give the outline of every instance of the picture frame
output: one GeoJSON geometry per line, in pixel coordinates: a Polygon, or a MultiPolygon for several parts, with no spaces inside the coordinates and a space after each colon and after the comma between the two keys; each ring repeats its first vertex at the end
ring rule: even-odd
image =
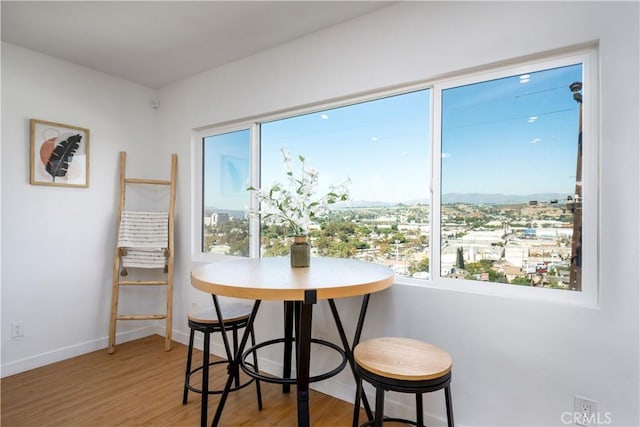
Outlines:
{"type": "Polygon", "coordinates": [[[53,122],[35,119],[30,119],[30,184],[36,185],[72,187],[89,188],[89,164],[90,130],[85,128],[53,122]]]}

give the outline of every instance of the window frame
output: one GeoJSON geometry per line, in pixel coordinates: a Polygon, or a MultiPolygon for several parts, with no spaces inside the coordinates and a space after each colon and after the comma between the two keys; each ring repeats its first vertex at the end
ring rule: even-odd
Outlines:
{"type": "MultiPolygon", "coordinates": [[[[599,155],[598,120],[597,107],[598,103],[597,58],[597,49],[586,49],[561,55],[489,69],[435,82],[433,86],[433,124],[432,167],[431,256],[431,265],[437,266],[437,271],[431,271],[432,280],[426,285],[441,289],[449,289],[491,295],[556,302],[588,306],[596,306],[598,302],[598,262],[599,174],[598,161],[599,155]],[[582,157],[583,215],[582,291],[575,291],[539,288],[534,290],[521,286],[504,286],[504,284],[442,277],[440,272],[441,258],[441,162],[442,90],[517,75],[525,74],[570,65],[578,63],[583,65],[583,92],[582,157]]],[[[566,96],[570,96],[569,87],[566,96]]]]}
{"type": "MultiPolygon", "coordinates": [[[[250,135],[250,179],[253,186],[255,177],[260,175],[254,171],[254,165],[259,166],[259,162],[253,162],[254,154],[253,140],[255,132],[253,128],[256,124],[250,121],[239,122],[220,126],[210,126],[194,130],[191,139],[191,181],[190,190],[191,202],[191,251],[191,261],[196,262],[212,262],[216,260],[234,257],[230,255],[206,253],[202,251],[203,239],[203,205],[204,201],[203,193],[204,189],[203,180],[203,147],[204,139],[207,137],[249,129],[250,135]]],[[[253,248],[251,220],[249,224],[250,244],[250,258],[253,248]]],[[[248,195],[247,199],[252,207],[252,199],[248,195]]]]}
{"type": "MultiPolygon", "coordinates": [[[[192,201],[192,260],[196,262],[209,262],[230,257],[230,255],[208,254],[201,251],[202,229],[202,166],[202,143],[203,137],[245,129],[250,129],[250,180],[253,187],[260,188],[260,123],[272,121],[355,104],[425,89],[431,89],[431,116],[429,117],[432,134],[431,142],[430,223],[430,279],[418,279],[396,276],[395,283],[405,285],[510,298],[548,302],[597,308],[599,301],[599,216],[599,161],[600,157],[599,118],[598,51],[597,46],[588,46],[563,52],[541,56],[528,60],[514,60],[500,66],[489,66],[477,71],[457,73],[453,76],[372,92],[365,95],[353,96],[279,112],[194,130],[192,137],[191,163],[192,169],[191,195],[192,201]],[[441,210],[441,159],[442,91],[449,88],[521,74],[525,74],[578,63],[583,65],[582,177],[583,187],[583,216],[582,291],[576,291],[518,286],[472,280],[464,280],[442,277],[440,272],[441,244],[440,228],[441,210]]],[[[260,257],[260,222],[258,216],[250,216],[249,223],[250,247],[250,258],[260,257]]],[[[254,211],[257,207],[257,200],[250,198],[249,207],[254,211]]],[[[566,96],[570,96],[569,87],[566,96]]]]}

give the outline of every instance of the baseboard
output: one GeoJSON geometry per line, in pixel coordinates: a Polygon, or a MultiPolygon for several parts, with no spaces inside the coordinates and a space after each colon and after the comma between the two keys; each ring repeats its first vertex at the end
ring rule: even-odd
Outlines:
{"type": "MultiPolygon", "coordinates": [[[[108,337],[103,337],[98,339],[77,344],[21,359],[1,365],[0,369],[1,371],[0,377],[5,377],[47,365],[88,353],[102,349],[108,348],[108,337]]],[[[145,337],[156,333],[156,328],[152,326],[130,330],[116,335],[116,343],[123,343],[145,337]]]]}

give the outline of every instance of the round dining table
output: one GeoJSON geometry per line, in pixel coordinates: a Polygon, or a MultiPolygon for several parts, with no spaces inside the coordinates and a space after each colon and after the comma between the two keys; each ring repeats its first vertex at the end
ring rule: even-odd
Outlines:
{"type": "MultiPolygon", "coordinates": [[[[191,274],[192,286],[213,296],[217,307],[217,296],[255,300],[251,316],[229,370],[229,376],[211,426],[218,426],[234,376],[241,364],[241,359],[261,301],[285,301],[285,311],[294,304],[299,313],[296,317],[297,368],[295,382],[297,390],[298,427],[310,426],[309,407],[309,388],[310,354],[312,340],[312,318],[313,306],[320,300],[328,300],[346,357],[355,376],[352,350],[360,339],[370,295],[385,290],[393,284],[394,273],[390,268],[382,265],[353,259],[318,257],[311,257],[310,267],[292,268],[288,257],[266,257],[262,258],[238,258],[204,264],[193,268],[191,274]],[[352,343],[347,339],[334,299],[349,297],[363,297],[355,334],[352,343]]],[[[290,335],[284,344],[291,343],[291,325],[286,325],[285,313],[285,336],[290,335]]],[[[287,355],[290,361],[290,348],[285,347],[285,376],[290,375],[287,371],[287,355]]],[[[364,404],[368,417],[372,413],[366,400],[364,404]]]]}

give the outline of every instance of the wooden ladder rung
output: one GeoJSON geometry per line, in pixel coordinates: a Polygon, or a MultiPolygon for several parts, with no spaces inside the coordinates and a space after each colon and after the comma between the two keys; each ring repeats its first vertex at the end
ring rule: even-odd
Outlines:
{"type": "Polygon", "coordinates": [[[151,315],[121,315],[117,316],[117,320],[150,320],[163,319],[167,318],[167,315],[163,314],[153,314],[151,315]]]}
{"type": "Polygon", "coordinates": [[[123,280],[118,282],[121,285],[135,285],[133,286],[142,285],[148,286],[155,285],[167,285],[168,281],[164,280],[148,281],[129,281],[123,280]]]}
{"type": "Polygon", "coordinates": [[[171,185],[172,183],[171,181],[163,180],[148,179],[134,178],[125,178],[125,183],[142,184],[164,185],[171,185]]]}

